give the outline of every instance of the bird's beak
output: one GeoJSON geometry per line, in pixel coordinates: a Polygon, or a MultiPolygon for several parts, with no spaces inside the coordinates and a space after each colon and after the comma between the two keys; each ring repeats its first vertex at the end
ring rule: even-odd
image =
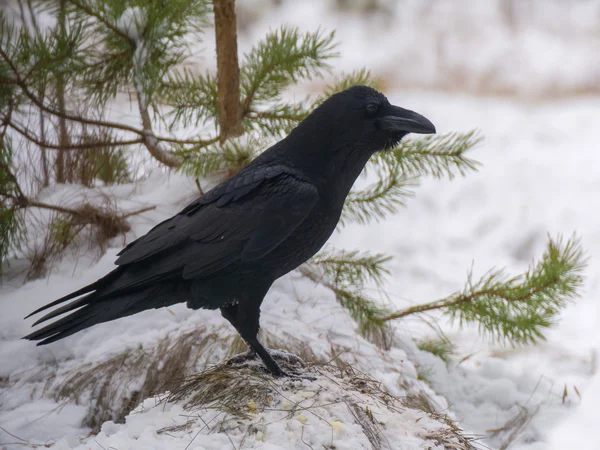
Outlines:
{"type": "Polygon", "coordinates": [[[379,118],[377,121],[380,129],[387,131],[394,132],[416,133],[423,134],[432,134],[436,133],[436,128],[427,118],[415,112],[392,105],[389,109],[387,115],[379,118]]]}

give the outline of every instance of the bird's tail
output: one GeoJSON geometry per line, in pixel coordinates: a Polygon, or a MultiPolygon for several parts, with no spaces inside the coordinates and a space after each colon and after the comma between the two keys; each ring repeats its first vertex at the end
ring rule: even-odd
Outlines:
{"type": "Polygon", "coordinates": [[[146,310],[170,305],[176,303],[175,301],[166,301],[165,297],[157,298],[151,290],[147,290],[105,298],[94,293],[88,295],[50,313],[35,322],[34,326],[69,311],[77,310],[63,317],[24,337],[24,339],[39,341],[37,345],[45,345],[64,338],[82,330],[97,324],[114,320],[146,310]]]}
{"type": "Polygon", "coordinates": [[[106,280],[112,273],[102,279],[40,308],[29,315],[27,317],[84,294],[86,295],[52,311],[42,317],[33,324],[34,326],[68,312],[69,314],[24,337],[24,339],[39,341],[37,345],[44,345],[61,339],[94,325],[124,317],[149,309],[172,305],[180,302],[185,298],[177,289],[167,285],[155,286],[135,292],[121,292],[104,295],[102,290],[106,280]]]}

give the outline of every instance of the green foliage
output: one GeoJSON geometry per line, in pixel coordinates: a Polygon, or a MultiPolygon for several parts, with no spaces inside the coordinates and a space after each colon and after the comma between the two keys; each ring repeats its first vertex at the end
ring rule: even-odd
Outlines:
{"type": "Polygon", "coordinates": [[[319,100],[321,101],[336,93],[340,92],[356,85],[365,85],[381,91],[382,87],[381,82],[373,76],[369,70],[365,68],[361,68],[348,74],[343,73],[335,76],[333,82],[327,85],[324,90],[322,97],[319,100]]]}
{"type": "Polygon", "coordinates": [[[326,253],[321,253],[311,261],[322,268],[326,277],[334,284],[340,285],[363,286],[366,282],[373,281],[379,287],[383,286],[384,277],[390,274],[389,270],[383,266],[393,258],[383,254],[378,254],[372,255],[367,252],[363,253],[356,251],[345,251],[333,251],[326,253]]]}
{"type": "Polygon", "coordinates": [[[397,162],[398,168],[407,177],[431,176],[438,178],[447,177],[452,180],[457,173],[464,176],[471,171],[477,171],[480,164],[476,161],[467,157],[465,153],[480,144],[483,139],[475,129],[466,133],[449,133],[441,135],[430,135],[420,139],[414,139],[403,141],[390,152],[381,154],[382,159],[392,159],[397,162]]]}
{"type": "Polygon", "coordinates": [[[59,253],[71,243],[76,237],[80,231],[74,224],[72,218],[61,215],[57,215],[50,223],[47,239],[52,242],[54,247],[56,247],[56,253],[59,253]]]}
{"type": "Polygon", "coordinates": [[[11,140],[6,136],[0,139],[0,273],[2,273],[3,266],[11,250],[17,249],[24,232],[22,217],[14,200],[19,195],[12,171],[12,149],[11,140]]]}
{"type": "Polygon", "coordinates": [[[130,182],[131,178],[128,160],[124,149],[103,149],[103,150],[95,152],[95,161],[96,177],[106,184],[120,184],[130,182]]]}
{"type": "MultiPolygon", "coordinates": [[[[329,68],[327,61],[335,56],[333,40],[334,34],[321,31],[302,33],[296,28],[284,26],[269,33],[263,40],[258,42],[242,59],[240,71],[241,102],[243,122],[245,132],[258,131],[262,137],[269,136],[277,138],[287,133],[311,111],[305,105],[311,103],[307,100],[299,103],[286,102],[282,100],[283,91],[293,84],[319,76],[329,68]]],[[[170,114],[170,125],[183,124],[183,126],[204,124],[212,122],[216,125],[218,117],[217,77],[210,73],[198,75],[186,69],[173,71],[167,75],[160,89],[160,95],[167,104],[173,108],[170,114]]]]}
{"type": "Polygon", "coordinates": [[[329,68],[326,61],[336,56],[333,43],[334,33],[326,33],[320,30],[303,34],[295,27],[284,26],[270,33],[244,56],[240,71],[240,82],[242,97],[242,113],[245,117],[250,113],[255,113],[243,122],[247,130],[259,128],[275,136],[287,130],[306,114],[301,104],[291,104],[282,102],[281,97],[283,90],[293,84],[316,77],[329,68]]]}
{"type": "Polygon", "coordinates": [[[531,344],[545,339],[543,331],[554,324],[559,313],[565,306],[567,301],[576,297],[583,281],[582,272],[586,265],[579,239],[573,237],[565,242],[560,237],[549,240],[547,248],[540,260],[532,264],[524,274],[511,278],[506,275],[504,270],[491,271],[475,283],[470,272],[465,288],[443,300],[446,304],[444,312],[461,325],[477,324],[480,332],[495,341],[517,344],[531,344]]]}
{"type": "Polygon", "coordinates": [[[443,336],[435,339],[426,339],[421,341],[417,343],[418,348],[423,351],[431,353],[441,359],[446,363],[448,363],[452,361],[456,354],[456,347],[447,337],[443,336]]]}
{"type": "Polygon", "coordinates": [[[70,18],[76,23],[86,23],[87,38],[93,38],[94,46],[86,49],[88,57],[81,86],[96,105],[103,105],[115,96],[119,90],[129,88],[132,84],[143,91],[146,103],[155,107],[154,96],[169,70],[185,60],[186,38],[191,34],[197,36],[207,21],[207,16],[210,10],[208,0],[140,0],[134,1],[109,0],[98,2],[87,2],[83,0],[68,0],[70,18]]]}
{"type": "Polygon", "coordinates": [[[216,143],[212,144],[201,149],[199,152],[193,151],[182,150],[181,153],[184,157],[184,161],[181,169],[185,174],[195,177],[206,177],[212,174],[219,173],[230,176],[236,173],[247,164],[265,148],[266,144],[265,140],[251,135],[240,138],[230,138],[224,144],[216,143]]]}
{"type": "Polygon", "coordinates": [[[346,201],[342,219],[342,225],[348,222],[357,222],[362,224],[383,219],[390,213],[395,213],[399,207],[404,206],[406,198],[412,195],[411,188],[417,186],[419,178],[425,176],[432,176],[439,178],[446,176],[451,179],[457,174],[465,175],[470,171],[476,171],[479,163],[465,156],[466,152],[472,149],[482,141],[481,136],[474,130],[466,133],[454,133],[430,136],[423,139],[411,139],[403,141],[394,149],[377,153],[366,166],[365,173],[375,172],[376,182],[363,189],[351,191],[346,201]]]}
{"type": "Polygon", "coordinates": [[[216,122],[219,113],[217,83],[216,77],[209,73],[202,75],[197,75],[187,68],[180,71],[175,70],[167,74],[165,81],[160,85],[160,94],[164,102],[173,109],[169,112],[170,127],[179,126],[199,126],[211,121],[216,122]]]}
{"type": "Polygon", "coordinates": [[[415,185],[415,178],[408,178],[401,170],[395,159],[383,158],[370,167],[376,172],[376,181],[362,190],[352,190],[347,197],[342,214],[341,227],[348,222],[354,222],[365,224],[373,220],[379,220],[385,218],[388,214],[397,212],[398,207],[403,206],[406,198],[413,194],[409,188],[415,185]]]}
{"type": "Polygon", "coordinates": [[[382,288],[385,276],[390,272],[383,266],[392,258],[382,254],[373,255],[356,251],[329,251],[312,259],[307,269],[303,273],[314,281],[319,282],[332,290],[337,300],[357,323],[361,334],[385,348],[389,343],[389,331],[382,318],[386,313],[386,309],[365,294],[365,284],[373,281],[378,288],[382,288]]]}

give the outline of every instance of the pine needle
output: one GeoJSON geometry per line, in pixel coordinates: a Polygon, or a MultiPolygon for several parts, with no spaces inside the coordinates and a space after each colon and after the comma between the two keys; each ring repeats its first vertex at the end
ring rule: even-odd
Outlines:
{"type": "Polygon", "coordinates": [[[579,237],[573,236],[565,242],[560,236],[555,239],[549,239],[546,250],[539,261],[533,263],[525,273],[511,278],[507,276],[504,270],[493,270],[474,283],[471,272],[468,276],[468,281],[464,289],[438,301],[408,308],[384,317],[384,321],[393,320],[417,313],[440,309],[454,321],[458,321],[460,326],[476,324],[481,334],[496,342],[517,345],[533,344],[545,340],[544,330],[554,325],[560,313],[569,301],[577,297],[583,282],[582,272],[586,264],[579,237]]]}

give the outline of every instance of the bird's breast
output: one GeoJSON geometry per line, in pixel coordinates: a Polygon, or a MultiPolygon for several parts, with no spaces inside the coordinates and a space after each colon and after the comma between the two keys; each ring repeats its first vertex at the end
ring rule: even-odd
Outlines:
{"type": "Polygon", "coordinates": [[[305,262],[317,253],[327,241],[335,229],[339,220],[341,212],[341,208],[337,208],[325,201],[320,201],[315,206],[306,219],[291,233],[289,237],[270,253],[266,259],[276,273],[278,277],[282,276],[305,262]]]}

